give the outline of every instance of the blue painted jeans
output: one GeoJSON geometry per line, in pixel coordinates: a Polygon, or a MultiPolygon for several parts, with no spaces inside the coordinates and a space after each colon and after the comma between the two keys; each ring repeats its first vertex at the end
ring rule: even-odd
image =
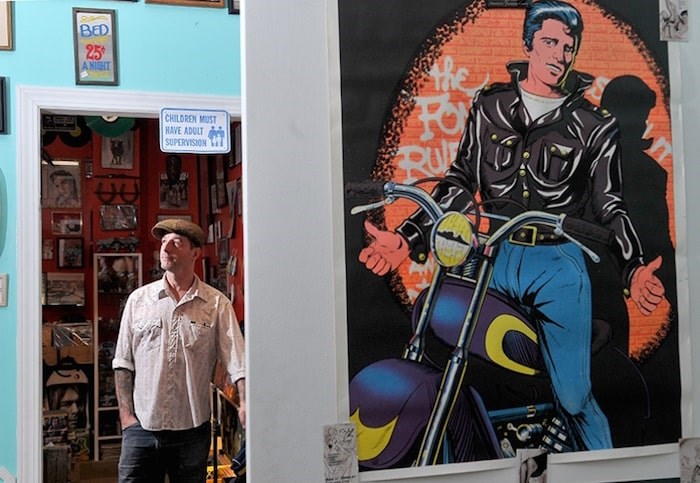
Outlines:
{"type": "Polygon", "coordinates": [[[180,431],[149,431],[144,429],[138,424],[130,426],[123,431],[122,447],[119,463],[119,483],[154,483],[163,482],[166,472],[170,483],[204,483],[206,479],[206,468],[211,439],[210,422],[193,429],[180,431]]]}
{"type": "Polygon", "coordinates": [[[491,286],[515,300],[530,314],[538,329],[539,344],[551,381],[553,392],[578,450],[612,448],[612,442],[608,421],[593,396],[590,378],[590,367],[592,327],[591,290],[590,281],[582,251],[572,243],[527,247],[503,242],[496,258],[491,286]]]}

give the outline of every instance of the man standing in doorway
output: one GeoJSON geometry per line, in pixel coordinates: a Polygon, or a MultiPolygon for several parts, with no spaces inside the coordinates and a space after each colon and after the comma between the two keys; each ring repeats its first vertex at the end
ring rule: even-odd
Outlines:
{"type": "Polygon", "coordinates": [[[195,263],[201,255],[205,235],[199,225],[178,218],[157,222],[151,232],[160,242],[160,264],[165,273],[162,279],[137,289],[129,296],[123,313],[113,365],[123,438],[119,467],[119,482],[162,483],[166,473],[171,483],[200,483],[205,481],[207,459],[211,442],[210,417],[210,383],[217,360],[222,364],[237,387],[240,400],[239,419],[245,426],[244,341],[231,304],[224,294],[201,281],[194,272],[195,263]]]}
{"type": "MultiPolygon", "coordinates": [[[[439,183],[432,195],[443,208],[461,210],[458,185],[481,196],[486,203],[484,208],[491,213],[511,217],[524,210],[538,210],[581,218],[589,204],[597,222],[615,232],[613,252],[620,264],[627,293],[646,316],[652,312],[663,297],[663,286],[653,273],[661,262],[657,259],[644,266],[641,247],[622,198],[619,150],[619,127],[614,117],[584,99],[584,92],[594,82],[592,76],[571,70],[582,39],[583,21],[579,12],[570,4],[556,0],[540,0],[527,9],[524,22],[523,45],[528,62],[512,62],[508,66],[512,82],[486,86],[473,101],[457,157],[445,175],[451,182],[439,183]]],[[[557,405],[571,432],[575,450],[611,448],[612,442],[608,421],[593,396],[590,379],[591,333],[591,286],[581,248],[542,226],[532,226],[519,231],[500,247],[490,286],[523,306],[538,326],[539,342],[557,405]]],[[[365,227],[374,240],[359,255],[359,260],[378,276],[388,273],[410,256],[415,262],[426,262],[431,220],[420,211],[406,219],[394,232],[383,231],[367,222],[365,227]]]]}

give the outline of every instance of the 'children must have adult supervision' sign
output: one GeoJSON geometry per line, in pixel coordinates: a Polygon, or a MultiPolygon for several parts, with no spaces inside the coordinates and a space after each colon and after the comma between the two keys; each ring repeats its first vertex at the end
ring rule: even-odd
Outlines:
{"type": "Polygon", "coordinates": [[[160,113],[160,148],[162,152],[200,154],[204,153],[213,154],[221,154],[228,153],[231,147],[230,136],[230,119],[228,111],[163,108],[160,113]]]}

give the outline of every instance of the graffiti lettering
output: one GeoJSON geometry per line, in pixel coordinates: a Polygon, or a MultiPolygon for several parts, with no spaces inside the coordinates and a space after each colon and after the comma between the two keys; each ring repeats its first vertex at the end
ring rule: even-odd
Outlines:
{"type": "Polygon", "coordinates": [[[650,152],[657,161],[657,162],[662,163],[667,156],[672,154],[672,146],[670,142],[663,136],[662,136],[656,140],[650,149],[650,152]],[[657,152],[661,151],[660,154],[657,152]]]}
{"type": "Polygon", "coordinates": [[[473,87],[466,87],[461,84],[469,77],[469,73],[468,68],[460,67],[454,72],[455,67],[453,57],[449,56],[445,56],[443,64],[445,70],[441,70],[437,63],[433,65],[429,73],[433,77],[435,84],[435,89],[443,92],[458,91],[466,94],[470,99],[474,97],[477,91],[483,87],[488,81],[488,76],[481,85],[473,87]]]}
{"type": "Polygon", "coordinates": [[[423,177],[438,176],[442,175],[447,169],[456,155],[459,146],[459,142],[449,142],[443,138],[439,149],[428,146],[419,146],[415,145],[403,146],[399,148],[396,156],[397,166],[405,171],[406,177],[406,182],[413,182],[423,177]]]}

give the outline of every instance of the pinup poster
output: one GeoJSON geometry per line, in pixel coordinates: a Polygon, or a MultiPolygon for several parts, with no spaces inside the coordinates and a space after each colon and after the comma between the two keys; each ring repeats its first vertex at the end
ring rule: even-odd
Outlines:
{"type": "Polygon", "coordinates": [[[681,399],[675,255],[674,189],[667,46],[659,37],[659,1],[578,0],[534,2],[565,11],[562,17],[546,15],[526,25],[527,2],[488,2],[484,0],[339,0],[347,284],[350,418],[356,425],[360,471],[515,457],[517,452],[541,447],[552,453],[678,442],[681,435],[681,399]],[[351,183],[372,180],[421,186],[440,200],[436,215],[413,214],[419,206],[403,198],[356,213],[353,207],[379,202],[383,196],[349,188],[351,183]],[[515,216],[530,209],[587,221],[603,231],[594,236],[572,232],[577,244],[556,231],[556,222],[530,223],[488,245],[485,241],[515,216]],[[443,208],[467,210],[467,214],[441,217],[443,208]],[[494,8],[486,3],[524,4],[520,7],[494,8]],[[451,182],[437,182],[448,173],[451,182]]]}

